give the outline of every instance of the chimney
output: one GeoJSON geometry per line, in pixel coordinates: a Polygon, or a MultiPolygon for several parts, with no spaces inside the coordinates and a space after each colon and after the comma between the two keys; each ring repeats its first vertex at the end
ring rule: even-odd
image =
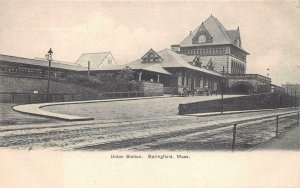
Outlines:
{"type": "Polygon", "coordinates": [[[180,53],[180,45],[171,45],[171,50],[175,52],[180,53]]]}

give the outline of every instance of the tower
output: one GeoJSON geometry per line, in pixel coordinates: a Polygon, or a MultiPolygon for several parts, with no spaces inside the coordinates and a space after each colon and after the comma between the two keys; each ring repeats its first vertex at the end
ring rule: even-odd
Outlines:
{"type": "MultiPolygon", "coordinates": [[[[221,73],[223,70],[223,65],[225,73],[230,74],[246,74],[246,56],[250,54],[242,48],[242,44],[241,40],[239,27],[234,30],[226,30],[224,26],[218,21],[218,19],[211,15],[211,16],[198,26],[194,31],[190,32],[188,36],[182,41],[178,44],[171,46],[172,50],[184,55],[199,57],[202,62],[206,62],[214,65],[214,70],[221,73]]],[[[208,67],[208,65],[202,65],[208,67]]]]}

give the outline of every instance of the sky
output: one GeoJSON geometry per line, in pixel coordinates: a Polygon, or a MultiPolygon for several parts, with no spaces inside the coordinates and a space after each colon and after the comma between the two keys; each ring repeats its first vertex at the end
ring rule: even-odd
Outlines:
{"type": "Polygon", "coordinates": [[[279,85],[286,83],[300,83],[300,1],[187,1],[169,2],[165,1],[127,2],[75,1],[12,1],[0,0],[0,54],[10,55],[29,58],[44,57],[51,46],[54,59],[69,62],[75,62],[82,53],[90,53],[110,51],[119,64],[125,64],[141,57],[151,48],[157,51],[167,48],[182,41],[186,36],[212,14],[223,24],[226,29],[235,29],[239,26],[241,34],[242,46],[250,54],[247,58],[247,73],[260,74],[266,76],[268,67],[272,83],[279,85]]]}

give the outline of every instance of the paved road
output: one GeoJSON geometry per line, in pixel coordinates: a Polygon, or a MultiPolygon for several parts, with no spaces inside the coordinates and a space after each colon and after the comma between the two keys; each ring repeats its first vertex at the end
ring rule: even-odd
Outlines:
{"type": "MultiPolygon", "coordinates": [[[[193,97],[180,97],[160,98],[156,98],[141,100],[116,101],[114,102],[104,102],[84,104],[79,104],[63,105],[46,107],[42,108],[47,111],[65,114],[78,116],[89,117],[93,117],[97,120],[103,120],[120,119],[124,120],[129,119],[141,119],[157,117],[173,116],[178,114],[178,107],[180,103],[185,103],[201,101],[217,99],[220,99],[220,96],[197,96],[193,97]]],[[[223,96],[226,98],[239,96],[237,95],[227,95],[229,96],[223,96]]]]}
{"type": "MultiPolygon", "coordinates": [[[[283,113],[292,112],[289,108],[288,110],[280,110],[261,112],[253,112],[246,114],[234,114],[230,115],[205,117],[191,117],[181,116],[159,117],[149,118],[141,120],[136,119],[120,120],[100,120],[84,122],[62,122],[20,125],[4,126],[0,127],[0,147],[5,148],[34,149],[39,149],[70,150],[76,149],[85,150],[110,150],[131,149],[145,150],[150,149],[183,150],[230,149],[232,123],[238,121],[240,126],[239,130],[245,130],[239,133],[240,136],[244,135],[245,138],[241,138],[239,145],[256,141],[262,131],[267,131],[267,134],[263,137],[274,136],[274,116],[283,113]],[[273,117],[262,120],[258,119],[256,123],[250,123],[248,127],[243,128],[243,122],[253,118],[262,118],[272,114],[273,117]],[[203,141],[198,142],[199,138],[208,138],[203,141]],[[222,133],[226,131],[226,135],[222,133]],[[256,131],[254,135],[253,131],[256,131]]],[[[295,122],[295,119],[287,118],[283,118],[280,124],[285,125],[286,122],[295,122]]]]}

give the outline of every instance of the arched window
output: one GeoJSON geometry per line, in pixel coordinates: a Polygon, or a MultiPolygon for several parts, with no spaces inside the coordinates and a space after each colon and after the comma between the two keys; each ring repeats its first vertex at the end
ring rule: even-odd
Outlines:
{"type": "Polygon", "coordinates": [[[206,36],[204,35],[200,35],[198,39],[198,43],[205,43],[206,41],[206,36]]]}

